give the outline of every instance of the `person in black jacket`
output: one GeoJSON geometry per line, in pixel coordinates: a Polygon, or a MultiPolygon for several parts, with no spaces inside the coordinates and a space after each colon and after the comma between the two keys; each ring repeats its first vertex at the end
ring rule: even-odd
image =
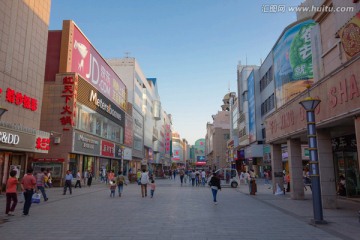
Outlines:
{"type": "Polygon", "coordinates": [[[219,177],[218,177],[216,172],[214,172],[210,181],[210,186],[212,191],[214,204],[216,205],[218,203],[216,199],[218,190],[221,190],[220,180],[219,177]]]}

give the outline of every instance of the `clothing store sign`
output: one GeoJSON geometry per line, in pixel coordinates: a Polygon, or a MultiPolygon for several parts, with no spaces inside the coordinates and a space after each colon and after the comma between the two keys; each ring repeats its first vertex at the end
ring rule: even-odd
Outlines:
{"type": "Polygon", "coordinates": [[[75,132],[74,137],[74,147],[73,145],[74,152],[83,153],[93,155],[100,155],[100,140],[91,136],[90,135],[81,133],[75,132]]]}
{"type": "Polygon", "coordinates": [[[11,150],[18,150],[29,151],[33,152],[35,148],[35,135],[29,134],[30,133],[25,133],[18,131],[13,130],[0,127],[0,148],[11,150]]]}
{"type": "Polygon", "coordinates": [[[115,145],[114,143],[102,140],[101,143],[101,155],[107,157],[114,157],[115,149],[115,145]]]}

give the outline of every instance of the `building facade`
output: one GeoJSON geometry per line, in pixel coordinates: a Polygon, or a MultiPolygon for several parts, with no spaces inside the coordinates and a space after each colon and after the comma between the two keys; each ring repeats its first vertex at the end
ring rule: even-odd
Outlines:
{"type": "Polygon", "coordinates": [[[41,128],[52,133],[54,137],[50,144],[50,150],[48,154],[37,154],[33,160],[36,165],[57,168],[56,173],[60,177],[55,179],[61,184],[66,170],[70,170],[74,174],[79,170],[80,172],[91,171],[97,178],[102,172],[111,170],[115,172],[123,169],[123,155],[125,147],[124,143],[131,141],[124,139],[132,133],[125,134],[126,125],[127,97],[127,91],[126,86],[101,56],[75,23],[70,20],[63,20],[63,30],[57,31],[49,31],[45,76],[44,94],[42,107],[41,128]]]}
{"type": "Polygon", "coordinates": [[[312,18],[316,23],[311,32],[312,59],[314,66],[315,80],[309,90],[296,96],[267,117],[265,121],[266,131],[266,142],[271,145],[271,152],[274,183],[281,183],[282,179],[278,173],[283,170],[282,157],[282,145],[286,144],[289,164],[290,179],[292,192],[290,196],[294,199],[304,199],[304,191],[302,179],[303,166],[301,161],[303,153],[302,145],[307,143],[307,123],[305,110],[301,106],[299,102],[309,95],[322,100],[315,112],[318,157],[319,161],[321,192],[323,208],[336,208],[337,202],[337,186],[340,176],[344,176],[346,180],[346,197],[360,197],[359,161],[358,156],[360,137],[360,121],[359,117],[360,109],[360,94],[359,89],[360,67],[360,47],[350,39],[359,39],[360,17],[359,13],[360,7],[358,1],[349,2],[325,0],[318,3],[317,7],[351,7],[353,11],[341,12],[316,12],[312,18]]]}
{"type": "MultiPolygon", "coordinates": [[[[34,157],[36,153],[47,153],[50,147],[49,145],[51,137],[49,132],[40,131],[40,121],[42,110],[45,64],[51,1],[45,0],[37,1],[2,1],[0,21],[0,112],[3,113],[0,117],[0,191],[5,190],[5,186],[9,175],[9,171],[14,169],[17,170],[17,178],[22,177],[28,168],[33,167],[30,160],[34,157]]],[[[36,172],[41,169],[35,169],[36,172]]]]}

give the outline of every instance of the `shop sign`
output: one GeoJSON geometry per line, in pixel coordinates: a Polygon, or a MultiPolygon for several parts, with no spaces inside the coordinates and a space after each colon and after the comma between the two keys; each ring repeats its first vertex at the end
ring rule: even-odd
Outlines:
{"type": "Polygon", "coordinates": [[[115,158],[117,158],[122,159],[123,157],[124,147],[120,145],[115,145],[115,158]]]}
{"type": "Polygon", "coordinates": [[[100,155],[100,140],[87,134],[86,134],[75,132],[74,137],[74,152],[85,153],[85,154],[94,155],[100,155]]]}
{"type": "Polygon", "coordinates": [[[131,160],[132,158],[132,149],[130,148],[125,147],[123,153],[123,159],[126,160],[131,160]]]}
{"type": "Polygon", "coordinates": [[[10,129],[0,127],[0,149],[24,151],[34,152],[35,148],[35,134],[26,133],[10,129]]]}
{"type": "MultiPolygon", "coordinates": [[[[12,104],[14,104],[18,106],[22,106],[23,108],[28,109],[32,111],[36,111],[38,108],[38,100],[34,98],[32,98],[23,93],[18,91],[18,92],[13,89],[9,88],[7,88],[5,97],[6,101],[12,104]]],[[[2,92],[2,88],[0,88],[0,95],[2,92]]]]}
{"type": "Polygon", "coordinates": [[[132,146],[133,144],[133,120],[130,116],[126,114],[125,117],[125,122],[124,145],[128,146],[132,146]]]}
{"type": "Polygon", "coordinates": [[[101,142],[101,155],[107,157],[114,157],[115,149],[115,145],[114,143],[103,140],[101,142]]]}
{"type": "Polygon", "coordinates": [[[357,145],[356,136],[354,135],[348,135],[346,136],[342,136],[337,138],[333,138],[332,141],[332,148],[334,152],[337,151],[357,151],[357,145]]]}
{"type": "Polygon", "coordinates": [[[31,161],[36,162],[53,162],[62,163],[66,160],[62,158],[36,158],[31,161]]]}
{"type": "Polygon", "coordinates": [[[63,88],[61,97],[65,98],[64,99],[64,104],[60,113],[62,116],[60,119],[61,124],[63,127],[63,131],[69,131],[72,127],[76,125],[75,118],[76,120],[76,99],[78,87],[78,79],[77,75],[75,76],[65,76],[63,79],[63,88]]]}
{"type": "Polygon", "coordinates": [[[50,147],[50,139],[49,137],[45,138],[41,137],[37,137],[36,140],[35,149],[40,152],[45,152],[47,153],[49,151],[50,147]]]}
{"type": "Polygon", "coordinates": [[[114,102],[118,106],[124,110],[126,110],[127,103],[126,102],[127,97],[126,86],[118,76],[101,56],[77,27],[74,23],[72,36],[70,36],[73,44],[69,45],[69,52],[71,52],[71,68],[69,72],[76,72],[80,74],[84,79],[90,83],[107,98],[114,102]]]}

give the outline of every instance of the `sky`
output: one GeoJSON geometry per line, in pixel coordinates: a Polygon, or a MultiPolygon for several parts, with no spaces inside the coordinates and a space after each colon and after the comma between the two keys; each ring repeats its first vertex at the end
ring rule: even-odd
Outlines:
{"type": "Polygon", "coordinates": [[[288,11],[288,7],[299,5],[304,0],[122,0],[52,0],[49,30],[62,30],[62,20],[73,20],[104,58],[122,58],[127,55],[135,58],[147,78],[157,77],[158,88],[162,106],[167,113],[172,115],[173,121],[173,130],[176,131],[192,145],[200,138],[205,138],[207,122],[212,122],[212,116],[221,110],[222,99],[230,90],[236,92],[237,64],[259,65],[267,56],[286,26],[296,21],[296,13],[288,11]],[[276,5],[285,6],[285,11],[269,12],[270,7],[276,5]]]}

